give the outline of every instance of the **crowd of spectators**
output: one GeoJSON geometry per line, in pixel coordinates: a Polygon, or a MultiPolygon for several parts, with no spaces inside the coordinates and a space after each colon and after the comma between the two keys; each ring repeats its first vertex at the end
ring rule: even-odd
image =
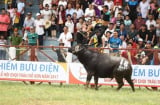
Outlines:
{"type": "MultiPolygon", "coordinates": [[[[93,0],[39,0],[39,12],[35,14],[34,18],[32,11],[26,13],[26,6],[30,6],[30,7],[34,4],[34,0],[5,0],[7,5],[6,4],[5,9],[2,9],[0,16],[0,45],[5,45],[8,38],[12,45],[14,43],[20,45],[22,42],[31,45],[43,46],[43,41],[47,38],[59,41],[59,43],[63,43],[65,47],[71,47],[74,43],[78,43],[92,45],[95,47],[99,47],[108,48],[103,50],[104,53],[109,53],[117,56],[121,55],[129,59],[132,64],[153,64],[154,62],[153,52],[148,50],[143,51],[140,49],[147,49],[160,48],[160,2],[156,0],[93,0]],[[133,48],[137,50],[118,50],[118,48],[124,48],[131,49],[133,48]],[[14,35],[21,30],[21,34],[14,35]]],[[[3,48],[0,49],[0,54],[3,53],[3,48]]]]}

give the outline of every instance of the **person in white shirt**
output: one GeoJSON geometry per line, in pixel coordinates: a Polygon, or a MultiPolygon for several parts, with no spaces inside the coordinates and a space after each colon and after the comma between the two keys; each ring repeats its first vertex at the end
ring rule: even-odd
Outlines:
{"type": "Polygon", "coordinates": [[[80,4],[78,2],[76,5],[76,10],[75,8],[74,12],[77,13],[77,19],[79,19],[79,18],[84,16],[84,12],[83,11],[80,7],[80,4]]]}
{"type": "Polygon", "coordinates": [[[142,0],[139,4],[141,15],[142,13],[142,18],[146,19],[147,17],[148,12],[150,8],[150,6],[147,0],[142,0]]]}
{"type": "Polygon", "coordinates": [[[32,13],[30,12],[28,12],[26,18],[24,20],[23,29],[23,33],[27,27],[28,28],[29,28],[34,26],[34,18],[32,17],[32,13]]]}
{"type": "Polygon", "coordinates": [[[51,8],[52,0],[44,0],[43,2],[43,6],[44,8],[47,3],[49,6],[49,8],[51,8]]]}
{"type": "Polygon", "coordinates": [[[52,15],[52,11],[49,9],[49,5],[47,3],[44,8],[41,12],[41,14],[43,17],[45,21],[46,21],[50,20],[52,15]]]}
{"type": "Polygon", "coordinates": [[[73,35],[74,31],[74,24],[71,18],[71,15],[69,13],[67,16],[67,21],[65,22],[65,26],[69,27],[68,28],[68,32],[72,33],[73,35]]]}
{"type": "Polygon", "coordinates": [[[95,16],[95,11],[92,4],[89,4],[89,8],[86,8],[85,13],[85,19],[87,22],[90,18],[91,20],[91,17],[95,16]]]}
{"type": "Polygon", "coordinates": [[[67,6],[67,1],[65,0],[59,0],[58,5],[58,6],[63,5],[65,9],[67,6]]]}
{"type": "Polygon", "coordinates": [[[72,4],[70,3],[68,3],[66,11],[66,17],[69,13],[72,17],[73,16],[74,10],[72,7],[72,4]]]}
{"type": "Polygon", "coordinates": [[[109,9],[109,11],[112,11],[114,6],[114,4],[112,0],[104,0],[104,5],[107,5],[109,9]]]}
{"type": "Polygon", "coordinates": [[[156,28],[156,21],[154,19],[152,14],[149,14],[148,16],[148,20],[146,21],[147,29],[150,30],[150,25],[154,25],[156,28]]]}
{"type": "Polygon", "coordinates": [[[43,37],[45,32],[44,31],[44,22],[42,18],[41,20],[41,14],[39,13],[37,13],[36,16],[37,17],[35,21],[34,22],[35,29],[35,33],[38,34],[39,45],[42,46],[43,44],[43,37]]]}
{"type": "Polygon", "coordinates": [[[58,38],[59,43],[64,43],[64,47],[71,47],[71,43],[73,40],[72,35],[69,31],[68,33],[68,27],[66,26],[64,26],[63,30],[65,31],[61,33],[59,39],[58,38]]]}
{"type": "Polygon", "coordinates": [[[45,8],[41,11],[41,14],[44,20],[44,23],[47,27],[45,27],[45,34],[49,34],[47,36],[51,36],[51,24],[50,23],[51,23],[51,16],[52,16],[52,11],[49,9],[49,5],[47,4],[45,5],[45,8]],[[50,25],[49,25],[50,24],[50,25]]]}
{"type": "Polygon", "coordinates": [[[25,5],[24,0],[19,0],[18,4],[17,2],[17,7],[18,11],[20,14],[20,26],[22,27],[23,26],[24,18],[25,18],[24,14],[25,10],[24,12],[25,8],[25,5]]]}

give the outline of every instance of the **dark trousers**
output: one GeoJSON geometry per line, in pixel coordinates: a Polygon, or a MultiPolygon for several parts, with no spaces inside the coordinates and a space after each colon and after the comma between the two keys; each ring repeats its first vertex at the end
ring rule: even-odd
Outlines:
{"type": "Polygon", "coordinates": [[[51,27],[47,28],[49,29],[45,29],[45,35],[51,37],[51,27]],[[46,35],[47,34],[49,35],[46,35]]]}
{"type": "Polygon", "coordinates": [[[20,16],[20,23],[19,21],[20,24],[19,25],[22,29],[24,21],[25,17],[24,13],[23,15],[22,13],[20,16]]]}
{"type": "Polygon", "coordinates": [[[6,58],[6,51],[4,50],[0,50],[0,60],[5,60],[6,58]]]}
{"type": "Polygon", "coordinates": [[[43,46],[43,36],[45,35],[38,35],[39,45],[39,46],[43,46]]]}

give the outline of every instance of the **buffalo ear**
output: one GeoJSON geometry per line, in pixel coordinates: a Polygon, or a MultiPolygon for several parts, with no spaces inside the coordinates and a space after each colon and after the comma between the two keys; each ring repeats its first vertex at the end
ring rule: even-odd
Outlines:
{"type": "Polygon", "coordinates": [[[82,45],[86,48],[88,48],[90,46],[87,44],[82,45]]]}

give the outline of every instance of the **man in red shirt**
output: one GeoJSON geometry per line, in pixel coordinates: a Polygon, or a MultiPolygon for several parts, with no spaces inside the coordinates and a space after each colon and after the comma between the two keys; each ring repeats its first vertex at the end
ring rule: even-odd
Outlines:
{"type": "Polygon", "coordinates": [[[6,39],[7,37],[7,35],[8,27],[10,23],[10,18],[6,13],[5,9],[2,9],[2,11],[0,15],[0,34],[4,36],[6,39]]]}

